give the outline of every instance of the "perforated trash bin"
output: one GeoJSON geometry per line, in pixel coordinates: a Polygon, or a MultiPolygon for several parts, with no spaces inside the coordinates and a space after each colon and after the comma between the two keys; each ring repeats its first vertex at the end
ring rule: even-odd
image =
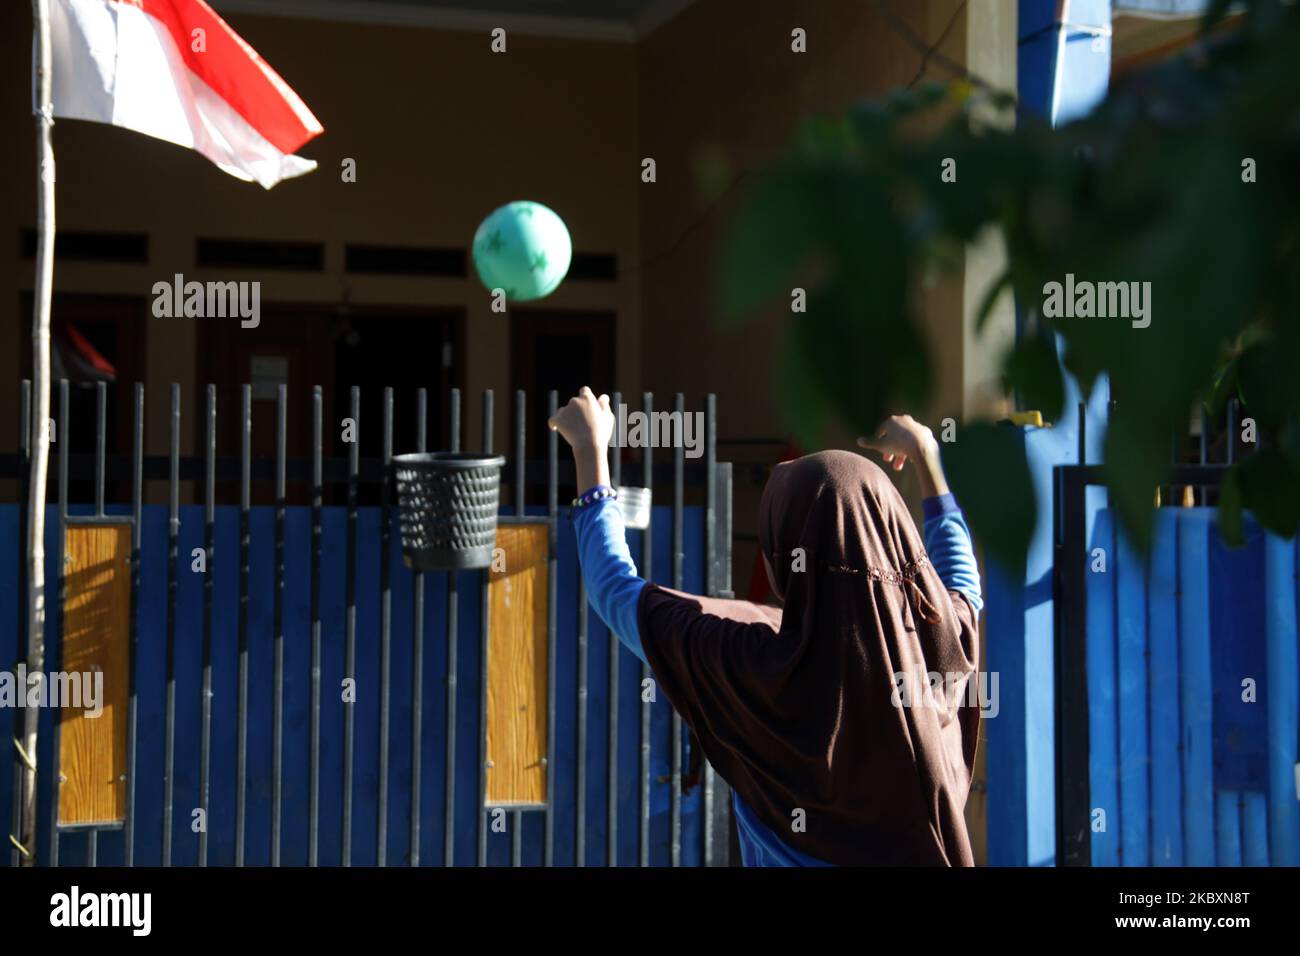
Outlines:
{"type": "Polygon", "coordinates": [[[433,452],[393,456],[392,465],[397,493],[401,541],[405,562],[411,568],[422,571],[484,568],[490,565],[495,544],[500,486],[500,474],[505,458],[477,453],[433,452]]]}

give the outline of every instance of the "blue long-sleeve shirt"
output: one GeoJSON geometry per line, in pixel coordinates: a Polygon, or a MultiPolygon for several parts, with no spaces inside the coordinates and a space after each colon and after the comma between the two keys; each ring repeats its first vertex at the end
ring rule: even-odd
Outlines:
{"type": "MultiPolygon", "coordinates": [[[[648,664],[642,645],[637,616],[639,597],[646,582],[639,577],[628,547],[620,507],[614,500],[606,499],[573,512],[579,555],[589,602],[609,628],[636,657],[648,664]]],[[[969,531],[953,495],[947,494],[923,501],[923,536],[929,557],[944,585],[967,596],[977,615],[982,607],[980,582],[969,531]]],[[[742,859],[745,866],[824,866],[831,865],[788,846],[775,832],[761,822],[733,790],[732,794],[742,859]]]]}

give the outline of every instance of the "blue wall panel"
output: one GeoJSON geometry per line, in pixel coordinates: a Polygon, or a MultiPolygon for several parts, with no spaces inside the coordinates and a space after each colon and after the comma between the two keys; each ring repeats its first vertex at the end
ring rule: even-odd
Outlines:
{"type": "Polygon", "coordinates": [[[1213,508],[1164,508],[1157,511],[1151,555],[1144,562],[1115,530],[1111,511],[1099,512],[1090,545],[1116,557],[1107,574],[1089,573],[1087,594],[1091,785],[1095,806],[1107,812],[1107,831],[1092,836],[1093,865],[1276,865],[1297,836],[1293,770],[1300,701],[1297,696],[1295,544],[1267,536],[1247,516],[1245,548],[1227,549],[1218,533],[1213,508]],[[1243,699],[1243,679],[1257,680],[1258,699],[1243,699]],[[1265,754],[1267,747],[1278,747],[1277,759],[1265,754]]]}
{"type": "Polygon", "coordinates": [[[1219,866],[1229,867],[1242,866],[1241,818],[1241,795],[1238,791],[1220,790],[1215,793],[1216,821],[1216,861],[1219,866]]]}
{"type": "Polygon", "coordinates": [[[1147,576],[1146,561],[1135,550],[1125,535],[1117,534],[1115,557],[1116,647],[1119,738],[1120,825],[1122,862],[1127,866],[1150,866],[1150,762],[1148,716],[1147,576]]]}
{"type": "Polygon", "coordinates": [[[1087,604],[1090,776],[1093,807],[1092,860],[1096,866],[1118,866],[1122,860],[1122,846],[1119,768],[1119,734],[1116,659],[1115,579],[1117,567],[1113,518],[1108,510],[1097,515],[1088,555],[1087,604]],[[1104,828],[1099,826],[1097,811],[1104,813],[1104,828]]]}
{"type": "Polygon", "coordinates": [[[1210,511],[1200,508],[1189,508],[1178,511],[1179,535],[1178,543],[1180,580],[1179,611],[1180,667],[1184,766],[1184,812],[1185,864],[1191,866],[1212,866],[1215,862],[1213,765],[1209,595],[1208,591],[1210,511]]]}
{"type": "Polygon", "coordinates": [[[1156,512],[1149,569],[1147,594],[1150,700],[1150,725],[1149,729],[1151,779],[1150,788],[1151,864],[1158,866],[1181,866],[1183,862],[1182,811],[1182,772],[1179,685],[1177,545],[1177,509],[1161,508],[1156,512]]]}
{"type": "Polygon", "coordinates": [[[1210,532],[1209,576],[1206,589],[1211,605],[1211,650],[1213,674],[1214,768],[1216,789],[1237,792],[1266,790],[1267,762],[1267,712],[1260,694],[1266,673],[1265,606],[1261,584],[1265,576],[1265,535],[1251,520],[1245,523],[1246,547],[1230,550],[1217,533],[1210,532]]]}
{"type": "Polygon", "coordinates": [[[1300,807],[1297,803],[1300,775],[1297,770],[1297,736],[1300,725],[1300,656],[1297,652],[1297,603],[1300,580],[1297,576],[1297,550],[1300,540],[1286,541],[1270,536],[1266,545],[1265,583],[1267,679],[1264,690],[1268,728],[1268,794],[1270,859],[1273,865],[1300,866],[1300,807]]]}

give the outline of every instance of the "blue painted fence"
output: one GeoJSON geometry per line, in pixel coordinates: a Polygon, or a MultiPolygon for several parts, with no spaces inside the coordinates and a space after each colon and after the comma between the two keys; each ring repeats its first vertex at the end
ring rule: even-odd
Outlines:
{"type": "Polygon", "coordinates": [[[1087,610],[1090,774],[1094,815],[1104,811],[1104,830],[1095,824],[1091,838],[1092,865],[1114,866],[1300,865],[1300,806],[1297,802],[1297,737],[1300,732],[1300,661],[1297,656],[1298,540],[1279,540],[1248,521],[1245,548],[1229,549],[1218,535],[1213,508],[1159,508],[1150,559],[1140,560],[1117,527],[1110,509],[1098,511],[1090,540],[1087,610]],[[1104,552],[1104,571],[1096,559],[1104,552]]]}
{"type": "MultiPolygon", "coordinates": [[[[577,761],[586,759],[585,865],[604,866],[607,859],[608,683],[609,634],[595,613],[588,616],[587,753],[577,754],[578,566],[574,533],[565,508],[558,521],[556,752],[551,776],[555,865],[575,865],[577,761]]],[[[167,593],[167,507],[146,505],[143,514],[137,669],[138,715],[135,863],[160,864],[167,593]]],[[[311,510],[289,507],[286,537],[282,863],[301,866],[308,862],[311,510]]],[[[251,509],[250,650],[246,864],[270,864],[272,664],[275,508],[251,509]]],[[[374,865],[377,855],[380,512],[378,508],[360,508],[358,535],[353,865],[374,865]]],[[[191,830],[191,809],[198,806],[203,575],[191,572],[188,554],[204,545],[203,507],[181,507],[176,648],[176,746],[173,853],[176,866],[197,860],[198,835],[191,830]]],[[[671,864],[672,711],[666,700],[641,704],[641,663],[623,648],[618,655],[618,863],[638,863],[640,707],[650,707],[650,865],[671,864]]],[[[323,508],[321,576],[322,674],[319,855],[322,866],[341,863],[343,701],[342,697],[347,509],[323,508]]],[[[217,559],[208,562],[215,590],[213,633],[213,735],[208,860],[211,865],[234,864],[236,679],[239,602],[238,561],[217,559]]],[[[411,743],[412,576],[402,562],[395,523],[392,532],[392,630],[387,857],[391,865],[409,860],[411,743]]],[[[480,677],[480,601],[481,572],[461,572],[459,587],[455,859],[458,866],[476,864],[480,677]]],[[[420,856],[425,861],[443,860],[447,574],[426,574],[420,856]]],[[[22,598],[18,588],[19,507],[0,504],[0,620],[15,623],[0,630],[0,651],[6,668],[24,655],[17,642],[22,598]]],[[[53,716],[42,714],[39,755],[40,861],[48,863],[52,820],[53,716]]],[[[704,508],[684,507],[683,588],[704,593],[704,508]]],[[[702,863],[701,794],[698,785],[683,795],[681,863],[702,863]]],[[[672,581],[672,508],[655,507],[652,578],[672,581]]],[[[535,811],[523,812],[522,864],[542,865],[544,817],[535,811]]],[[[216,508],[216,555],[239,552],[239,508],[216,508]]],[[[118,866],[124,861],[121,829],[99,831],[97,864],[118,866]]],[[[47,580],[57,582],[60,524],[57,508],[50,507],[47,522],[47,580]]],[[[85,863],[86,835],[63,832],[58,857],[63,866],[85,863]]],[[[14,790],[14,761],[0,759],[0,820],[10,820],[14,790]]],[[[488,865],[511,865],[512,834],[487,832],[488,865]]],[[[57,667],[57,600],[51,595],[48,668],[57,667]]],[[[0,735],[8,741],[21,722],[21,710],[0,708],[0,735]]],[[[629,531],[630,551],[640,556],[642,532],[629,531]]],[[[129,518],[129,508],[106,509],[129,518]]]]}

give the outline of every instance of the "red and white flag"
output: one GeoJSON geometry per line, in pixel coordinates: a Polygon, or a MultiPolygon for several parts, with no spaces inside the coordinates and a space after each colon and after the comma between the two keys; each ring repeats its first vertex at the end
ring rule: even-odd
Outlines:
{"type": "Polygon", "coordinates": [[[324,129],[300,98],[203,0],[51,0],[53,115],[121,126],[198,151],[231,175],[270,188],[281,180],[311,171],[317,163],[292,154],[324,129]]]}

